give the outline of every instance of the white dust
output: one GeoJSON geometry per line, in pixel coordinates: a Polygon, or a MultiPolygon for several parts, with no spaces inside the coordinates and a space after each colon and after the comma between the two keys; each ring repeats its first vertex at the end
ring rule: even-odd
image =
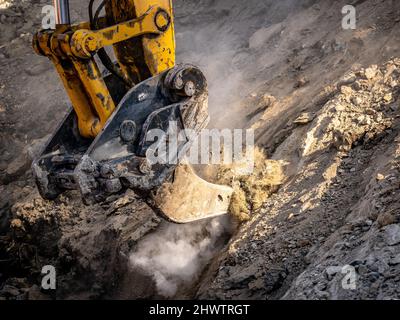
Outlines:
{"type": "Polygon", "coordinates": [[[201,272],[210,260],[221,248],[223,244],[221,237],[227,230],[228,226],[227,217],[221,217],[209,221],[199,222],[193,224],[179,225],[164,222],[155,232],[142,239],[130,257],[130,262],[135,269],[139,269],[147,275],[151,276],[156,286],[158,293],[167,298],[173,297],[182,287],[184,288],[193,283],[199,276],[201,272]]]}

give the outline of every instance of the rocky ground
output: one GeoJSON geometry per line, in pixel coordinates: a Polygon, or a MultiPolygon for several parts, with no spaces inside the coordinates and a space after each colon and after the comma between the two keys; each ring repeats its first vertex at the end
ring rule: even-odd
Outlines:
{"type": "MultiPolygon", "coordinates": [[[[250,213],[250,220],[240,225],[227,218],[185,226],[170,225],[162,221],[133,193],[97,206],[83,207],[76,192],[67,193],[52,203],[42,200],[35,189],[29,168],[31,160],[67,109],[68,101],[50,63],[34,54],[30,48],[32,33],[41,26],[41,9],[47,1],[0,0],[0,293],[0,299],[96,298],[329,299],[398,299],[400,295],[400,112],[400,2],[392,0],[335,1],[321,0],[247,1],[175,0],[178,60],[197,63],[206,73],[210,86],[210,104],[213,126],[223,128],[253,127],[256,131],[257,144],[272,159],[284,164],[285,182],[261,207],[250,213]],[[40,291],[41,267],[48,263],[57,268],[57,293],[40,291]],[[357,29],[342,30],[342,6],[350,2],[357,7],[357,29]],[[356,276],[350,289],[342,283],[354,271],[356,276]]],[[[86,17],[85,4],[80,1],[72,1],[74,20],[86,17]]]]}
{"type": "Polygon", "coordinates": [[[399,92],[400,60],[396,59],[379,68],[375,66],[349,73],[338,84],[333,97],[314,115],[302,115],[295,122],[298,126],[275,151],[276,156],[283,152],[297,161],[288,161],[288,171],[295,172],[278,192],[269,198],[263,206],[231,241],[224,255],[217,260],[218,271],[212,275],[210,280],[203,282],[198,294],[201,298],[314,299],[375,299],[398,298],[400,233],[399,228],[399,127],[399,92]],[[355,290],[344,290],[340,284],[344,277],[341,271],[344,266],[353,266],[358,274],[355,290]]]}

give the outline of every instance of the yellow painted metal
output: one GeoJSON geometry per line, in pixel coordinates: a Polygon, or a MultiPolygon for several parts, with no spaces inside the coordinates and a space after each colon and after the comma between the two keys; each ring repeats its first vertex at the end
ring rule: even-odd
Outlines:
{"type": "Polygon", "coordinates": [[[78,126],[80,133],[83,137],[92,138],[96,137],[101,130],[105,122],[104,120],[101,122],[98,116],[94,113],[90,107],[88,109],[89,102],[85,87],[84,86],[77,76],[76,70],[72,64],[70,68],[66,68],[64,64],[60,64],[59,60],[55,61],[58,58],[51,58],[54,63],[59,74],[76,113],[78,120],[78,126]]]}
{"type": "Polygon", "coordinates": [[[53,33],[46,31],[38,32],[34,38],[34,47],[37,53],[47,56],[53,63],[62,81],[66,91],[78,116],[78,125],[81,135],[85,137],[95,137],[101,129],[100,121],[96,115],[92,112],[91,108],[88,108],[89,101],[82,83],[77,75],[77,73],[71,60],[61,54],[60,44],[57,38],[63,34],[61,30],[57,30],[53,33]]]}
{"type": "Polygon", "coordinates": [[[114,46],[119,65],[126,78],[136,83],[173,67],[175,63],[175,46],[171,0],[111,0],[106,3],[107,19],[102,19],[102,25],[108,20],[110,12],[115,24],[99,30],[90,30],[90,24],[86,22],[72,26],[58,25],[56,31],[40,31],[35,36],[33,45],[37,53],[47,56],[54,64],[60,76],[78,118],[78,125],[80,133],[83,137],[92,138],[97,136],[115,109],[115,104],[105,83],[93,55],[101,48],[108,46],[114,46]]]}
{"type": "Polygon", "coordinates": [[[71,48],[74,55],[83,58],[90,58],[93,54],[95,52],[101,48],[113,45],[131,38],[141,36],[145,34],[152,34],[161,35],[162,31],[157,27],[156,20],[163,26],[167,26],[168,21],[159,21],[163,16],[162,14],[158,13],[160,8],[156,7],[151,7],[150,9],[137,19],[130,20],[119,24],[95,31],[84,29],[76,31],[73,35],[71,48]]]}
{"type": "Polygon", "coordinates": [[[90,59],[83,62],[72,58],[72,62],[80,78],[80,79],[84,79],[82,83],[89,98],[92,106],[93,106],[100,120],[101,126],[103,127],[108,119],[111,115],[115,109],[115,105],[113,100],[104,81],[103,81],[101,73],[94,59],[90,59]]]}
{"type": "Polygon", "coordinates": [[[175,44],[174,25],[172,7],[172,0],[145,0],[147,1],[135,0],[135,7],[137,16],[141,16],[143,14],[152,6],[157,6],[164,9],[169,14],[171,27],[169,27],[159,38],[153,38],[150,36],[143,36],[143,50],[146,63],[152,75],[158,74],[168,69],[172,68],[175,64],[175,44]]]}
{"type": "Polygon", "coordinates": [[[53,33],[46,31],[37,33],[34,39],[34,46],[38,53],[46,55],[53,63],[57,70],[77,115],[80,134],[84,137],[93,138],[99,133],[109,117],[115,109],[115,105],[103,80],[100,72],[93,58],[84,60],[75,58],[71,53],[70,46],[70,34],[62,32],[65,30],[57,30],[53,33]]]}
{"type": "MultiPolygon", "coordinates": [[[[172,68],[175,64],[175,41],[174,28],[170,27],[160,38],[143,37],[143,47],[146,63],[153,75],[158,74],[168,69],[172,68]]],[[[172,0],[154,0],[142,1],[138,0],[136,6],[137,14],[139,15],[146,10],[146,6],[159,5],[169,12],[171,26],[174,25],[172,9],[172,0]]]]}
{"type": "Polygon", "coordinates": [[[175,66],[175,42],[172,0],[112,0],[107,2],[106,7],[106,11],[107,19],[116,23],[120,23],[143,16],[153,7],[161,10],[169,16],[162,14],[157,15],[155,21],[156,25],[162,27],[166,22],[170,22],[168,26],[160,35],[155,37],[154,34],[146,34],[140,37],[134,38],[114,45],[114,50],[117,58],[125,75],[137,83],[142,81],[149,77],[160,73],[175,66]]]}

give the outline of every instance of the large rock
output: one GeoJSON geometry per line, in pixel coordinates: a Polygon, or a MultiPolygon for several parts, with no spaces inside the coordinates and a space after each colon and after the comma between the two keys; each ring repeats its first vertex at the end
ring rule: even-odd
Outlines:
{"type": "Polygon", "coordinates": [[[396,224],[391,224],[393,225],[386,226],[384,229],[384,233],[385,239],[388,245],[393,246],[399,244],[400,244],[400,225],[396,224]]]}

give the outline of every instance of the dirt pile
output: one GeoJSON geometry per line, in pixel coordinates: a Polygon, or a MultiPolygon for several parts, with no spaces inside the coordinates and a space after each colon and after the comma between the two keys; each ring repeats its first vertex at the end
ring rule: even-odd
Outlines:
{"type": "Polygon", "coordinates": [[[216,179],[217,184],[232,186],[234,190],[230,204],[229,213],[235,217],[239,222],[243,222],[249,220],[252,213],[257,212],[268,197],[278,190],[279,186],[283,184],[284,180],[284,175],[280,161],[266,159],[265,153],[256,146],[250,160],[245,158],[240,161],[236,161],[229,165],[223,165],[219,167],[216,179]]]}
{"type": "MultiPolygon", "coordinates": [[[[160,221],[149,208],[145,205],[132,193],[128,193],[120,199],[96,206],[87,207],[82,205],[78,194],[74,193],[62,196],[55,202],[43,201],[37,193],[33,192],[31,196],[12,207],[13,220],[11,222],[11,238],[5,249],[11,259],[8,269],[10,278],[6,281],[6,284],[25,274],[30,274],[30,281],[25,281],[24,286],[15,288],[13,297],[29,298],[29,292],[32,282],[40,284],[42,266],[53,265],[57,270],[57,298],[96,298],[112,292],[120,281],[128,266],[129,254],[136,242],[150,231],[156,228],[160,221]]],[[[10,298],[10,292],[2,290],[1,296],[10,298]]]]}

